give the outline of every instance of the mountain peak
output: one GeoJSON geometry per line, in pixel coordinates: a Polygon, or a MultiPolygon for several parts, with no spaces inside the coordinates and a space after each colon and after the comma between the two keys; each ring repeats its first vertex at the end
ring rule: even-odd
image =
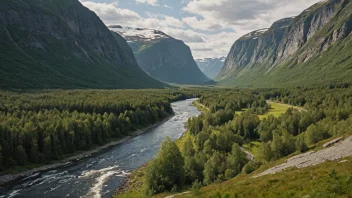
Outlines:
{"type": "Polygon", "coordinates": [[[158,30],[151,29],[145,28],[137,28],[125,26],[117,25],[112,25],[107,27],[114,32],[118,33],[123,36],[126,40],[130,42],[133,41],[139,41],[143,40],[148,41],[158,40],[159,39],[172,38],[163,32],[158,30]]]}
{"type": "Polygon", "coordinates": [[[241,39],[245,40],[246,39],[256,39],[261,36],[266,32],[268,31],[268,28],[264,28],[262,29],[256,30],[249,33],[240,38],[241,39]]]}
{"type": "Polygon", "coordinates": [[[210,79],[205,76],[198,67],[192,55],[190,48],[182,41],[169,36],[162,31],[145,28],[140,28],[124,27],[119,25],[109,26],[110,30],[119,34],[124,37],[132,48],[139,66],[146,72],[155,78],[164,82],[182,84],[206,84],[210,79]]]}

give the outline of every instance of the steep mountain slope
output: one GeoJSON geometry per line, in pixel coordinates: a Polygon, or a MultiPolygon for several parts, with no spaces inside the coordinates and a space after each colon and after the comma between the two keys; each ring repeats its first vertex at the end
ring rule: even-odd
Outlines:
{"type": "Polygon", "coordinates": [[[113,35],[96,14],[86,8],[77,0],[46,1],[40,0],[1,0],[0,6],[0,88],[125,88],[156,88],[166,86],[149,76],[139,68],[131,51],[125,40],[118,35],[113,35]]]}
{"type": "Polygon", "coordinates": [[[328,0],[314,5],[296,17],[281,20],[277,22],[267,31],[254,32],[239,39],[232,47],[221,73],[217,76],[217,80],[226,85],[265,87],[273,87],[305,85],[323,85],[351,83],[352,69],[352,41],[351,37],[352,23],[352,4],[351,0],[328,0]]]}
{"type": "Polygon", "coordinates": [[[155,78],[168,83],[187,84],[203,84],[211,80],[208,78],[201,72],[193,58],[190,48],[181,41],[173,38],[160,31],[148,29],[124,27],[117,25],[109,27],[111,31],[121,34],[128,42],[132,48],[138,63],[141,68],[155,78]]]}
{"type": "Polygon", "coordinates": [[[224,65],[224,60],[225,62],[226,57],[222,57],[218,58],[213,58],[197,59],[196,62],[199,67],[203,73],[212,79],[216,77],[216,76],[221,70],[224,65]]]}

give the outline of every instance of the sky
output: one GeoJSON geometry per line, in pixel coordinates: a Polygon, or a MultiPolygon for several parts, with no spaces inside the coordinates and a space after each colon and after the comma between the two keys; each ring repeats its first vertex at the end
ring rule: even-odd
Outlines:
{"type": "Polygon", "coordinates": [[[80,0],[83,5],[87,7],[98,15],[106,25],[117,25],[160,30],[173,37],[184,41],[191,49],[195,59],[209,58],[226,56],[234,42],[242,36],[252,31],[264,28],[269,28],[272,23],[283,18],[296,16],[312,5],[321,0],[80,0]]]}

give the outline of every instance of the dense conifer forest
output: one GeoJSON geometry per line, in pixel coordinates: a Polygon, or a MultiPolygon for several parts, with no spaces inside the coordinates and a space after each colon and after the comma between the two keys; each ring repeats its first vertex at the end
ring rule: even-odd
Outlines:
{"type": "Polygon", "coordinates": [[[24,93],[5,91],[0,92],[0,155],[0,170],[5,170],[17,166],[22,166],[30,164],[40,164],[64,158],[67,154],[71,154],[77,151],[88,150],[98,145],[103,145],[111,141],[125,136],[129,136],[135,130],[142,128],[160,121],[173,113],[170,102],[200,96],[196,91],[158,90],[132,90],[110,91],[86,90],[79,90],[67,91],[61,90],[59,91],[29,91],[24,93]]]}

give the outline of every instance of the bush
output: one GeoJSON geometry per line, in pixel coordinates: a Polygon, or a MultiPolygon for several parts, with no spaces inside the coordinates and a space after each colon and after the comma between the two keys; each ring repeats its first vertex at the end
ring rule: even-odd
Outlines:
{"type": "Polygon", "coordinates": [[[200,182],[197,180],[193,183],[192,188],[192,192],[193,196],[198,197],[200,194],[200,190],[202,186],[201,182],[200,182]]]}
{"type": "Polygon", "coordinates": [[[243,167],[243,172],[247,174],[249,174],[253,172],[260,167],[260,164],[256,162],[250,161],[243,167]]]}

